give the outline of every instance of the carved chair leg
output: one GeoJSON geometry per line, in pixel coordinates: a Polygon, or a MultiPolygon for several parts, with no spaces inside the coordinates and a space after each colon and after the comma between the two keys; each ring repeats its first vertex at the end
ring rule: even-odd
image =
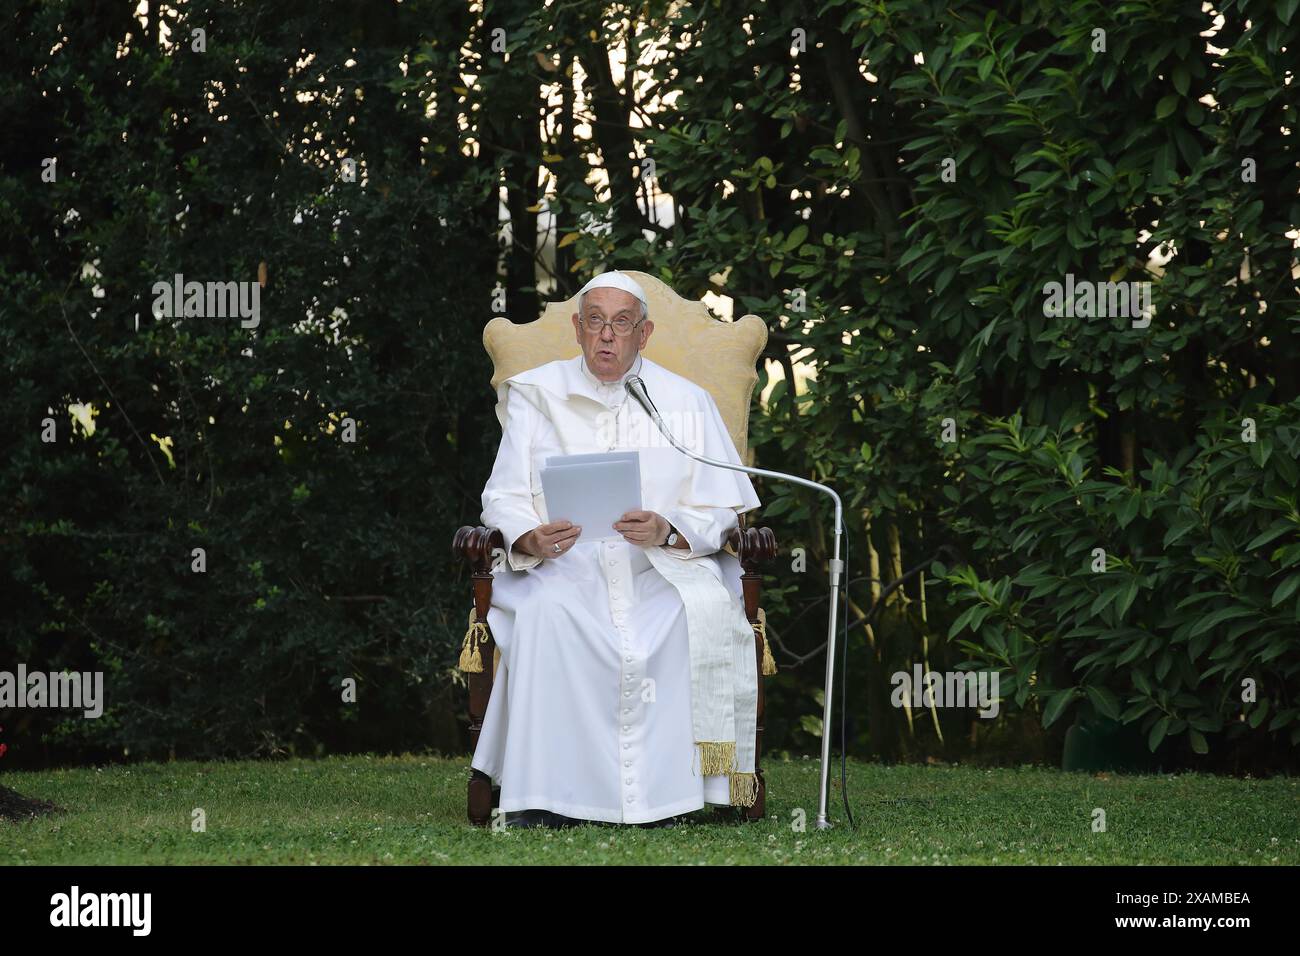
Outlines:
{"type": "MultiPolygon", "coordinates": [[[[493,682],[492,667],[494,644],[490,637],[488,641],[481,646],[484,660],[484,673],[468,673],[469,695],[469,725],[471,754],[476,751],[484,717],[492,689],[493,682]]],[[[494,789],[489,775],[471,767],[467,798],[467,811],[469,822],[474,825],[486,827],[490,824],[493,809],[499,802],[499,789],[494,789]]]]}
{"type": "Polygon", "coordinates": [[[481,771],[472,768],[468,791],[468,814],[469,822],[477,826],[486,827],[491,821],[492,811],[494,807],[493,794],[490,777],[481,771]]]}
{"type": "MultiPolygon", "coordinates": [[[[476,751],[483,722],[493,685],[492,665],[495,646],[489,635],[488,641],[481,645],[485,672],[466,674],[469,687],[469,730],[471,754],[476,751]]],[[[499,788],[494,788],[489,775],[471,767],[468,789],[467,811],[469,822],[477,826],[487,826],[491,821],[492,811],[499,803],[499,788]]]]}
{"type": "MultiPolygon", "coordinates": [[[[486,622],[490,606],[493,579],[490,568],[492,548],[504,544],[500,532],[493,529],[466,527],[458,531],[452,548],[470,560],[474,569],[472,577],[476,620],[486,622]]],[[[468,711],[471,754],[476,751],[493,685],[493,666],[495,655],[495,644],[489,630],[487,640],[479,645],[483,668],[481,673],[466,674],[469,691],[468,711]]],[[[467,818],[472,825],[487,827],[491,822],[493,810],[499,805],[499,788],[494,788],[489,775],[471,767],[467,791],[467,818]]]]}
{"type": "MultiPolygon", "coordinates": [[[[754,634],[756,644],[757,688],[755,767],[757,779],[757,796],[753,805],[744,809],[743,817],[747,822],[764,819],[766,787],[761,765],[762,748],[765,718],[765,679],[762,671],[763,649],[763,637],[756,628],[754,634]]],[[[761,591],[762,575],[747,568],[741,579],[746,616],[752,625],[757,625],[761,591]]]]}

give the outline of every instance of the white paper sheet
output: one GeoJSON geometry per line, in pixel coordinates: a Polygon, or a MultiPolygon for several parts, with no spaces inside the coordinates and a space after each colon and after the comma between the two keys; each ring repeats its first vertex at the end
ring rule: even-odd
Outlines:
{"type": "Polygon", "coordinates": [[[547,466],[540,470],[548,522],[567,520],[583,528],[576,542],[599,541],[622,537],[612,526],[627,512],[643,508],[638,452],[618,452],[593,455],[553,456],[547,458],[547,466]]]}

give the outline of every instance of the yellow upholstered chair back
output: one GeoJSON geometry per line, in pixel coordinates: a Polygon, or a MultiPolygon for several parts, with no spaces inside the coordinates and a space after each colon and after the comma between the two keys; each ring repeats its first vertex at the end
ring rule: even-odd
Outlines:
{"type": "MultiPolygon", "coordinates": [[[[660,280],[643,272],[623,270],[638,282],[646,292],[649,318],[655,325],[644,352],[646,357],[706,389],[712,396],[743,461],[748,461],[748,414],[757,377],[756,363],[767,341],[768,329],[759,317],[749,314],[732,323],[712,318],[703,302],[685,299],[660,280]]],[[[494,390],[508,377],[554,360],[576,357],[581,351],[575,339],[571,318],[578,306],[576,295],[565,301],[548,303],[538,320],[517,325],[502,317],[494,318],[485,327],[482,340],[495,368],[491,382],[494,390]]]]}

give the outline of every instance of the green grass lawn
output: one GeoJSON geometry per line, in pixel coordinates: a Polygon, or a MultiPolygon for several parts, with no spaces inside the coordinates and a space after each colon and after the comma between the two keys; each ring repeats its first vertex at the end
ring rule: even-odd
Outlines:
{"type": "Polygon", "coordinates": [[[4,773],[0,781],[25,795],[52,801],[67,811],[20,823],[0,822],[0,864],[419,864],[572,863],[1135,864],[1300,864],[1300,791],[1294,778],[1238,779],[1194,775],[1164,776],[1087,775],[1033,767],[994,770],[945,766],[888,766],[851,762],[848,786],[858,830],[849,829],[840,803],[837,772],[833,778],[832,831],[816,832],[817,761],[809,759],[767,764],[768,818],[752,825],[713,818],[712,809],[693,814],[687,826],[662,831],[609,825],[555,830],[487,830],[470,827],[465,818],[467,758],[357,756],[275,762],[173,763],[4,773]],[[206,813],[206,832],[191,832],[191,812],[200,806],[206,813]],[[1106,832],[1093,832],[1093,808],[1106,811],[1106,832]],[[806,811],[807,829],[800,833],[793,825],[798,809],[806,811]]]}

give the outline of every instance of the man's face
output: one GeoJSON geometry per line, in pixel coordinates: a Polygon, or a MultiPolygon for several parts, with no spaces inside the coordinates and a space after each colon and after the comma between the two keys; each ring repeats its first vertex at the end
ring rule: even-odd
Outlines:
{"type": "Polygon", "coordinates": [[[639,351],[643,349],[654,327],[649,319],[639,324],[629,336],[618,336],[608,324],[597,331],[593,329],[603,321],[612,322],[620,318],[636,324],[641,315],[639,300],[629,292],[611,287],[599,287],[588,292],[583,299],[581,315],[575,311],[572,317],[576,336],[588,367],[597,378],[606,382],[614,382],[630,369],[639,351]]]}

